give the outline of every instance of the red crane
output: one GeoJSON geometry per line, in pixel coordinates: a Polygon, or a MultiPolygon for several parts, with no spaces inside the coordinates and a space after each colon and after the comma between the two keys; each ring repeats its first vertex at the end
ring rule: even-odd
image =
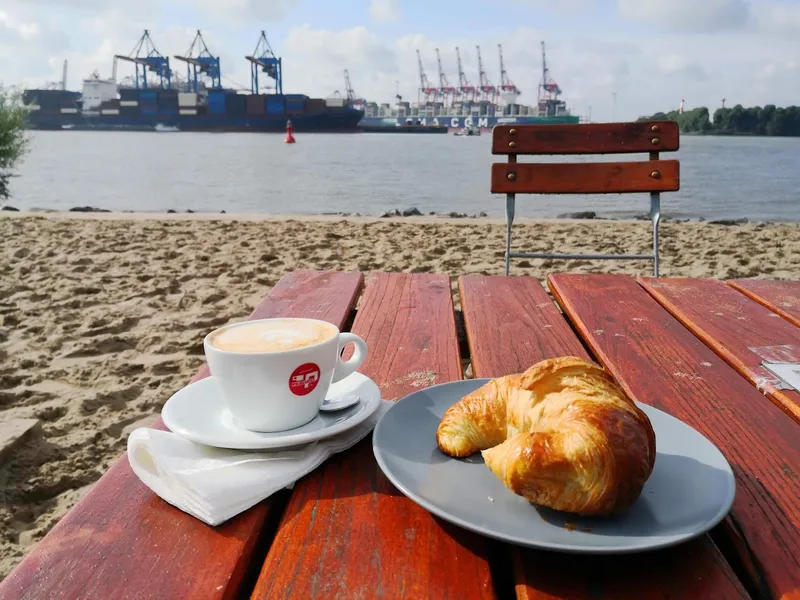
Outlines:
{"type": "Polygon", "coordinates": [[[500,89],[505,92],[514,93],[519,94],[520,92],[516,85],[511,81],[505,69],[503,57],[501,44],[498,44],[498,47],[500,64],[501,82],[500,89]]]}
{"type": "Polygon", "coordinates": [[[496,99],[497,90],[495,86],[491,85],[489,81],[483,66],[480,51],[480,47],[476,45],[479,73],[479,89],[481,93],[481,100],[494,103],[496,99]]]}
{"type": "Polygon", "coordinates": [[[439,50],[437,47],[435,50],[437,58],[439,81],[438,93],[445,105],[447,105],[448,96],[449,98],[454,99],[457,92],[456,88],[451,85],[443,71],[441,61],[439,50]]]}
{"type": "Polygon", "coordinates": [[[420,97],[418,100],[422,104],[421,98],[424,98],[424,103],[426,104],[437,99],[438,92],[437,88],[432,87],[425,73],[419,50],[417,49],[418,62],[420,82],[420,97]]]}
{"type": "Polygon", "coordinates": [[[458,47],[456,47],[457,64],[459,76],[459,86],[458,91],[461,99],[472,103],[475,100],[476,88],[469,83],[463,69],[460,55],[460,51],[458,47]]]}

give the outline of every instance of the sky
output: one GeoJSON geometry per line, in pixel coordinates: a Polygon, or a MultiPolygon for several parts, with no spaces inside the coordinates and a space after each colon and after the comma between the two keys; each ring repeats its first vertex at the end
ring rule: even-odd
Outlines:
{"type": "MultiPolygon", "coordinates": [[[[376,102],[391,102],[397,90],[408,101],[416,101],[419,82],[416,50],[420,51],[429,80],[438,82],[435,49],[439,47],[444,71],[451,83],[458,81],[455,48],[459,47],[467,79],[474,83],[478,80],[476,45],[480,45],[484,68],[493,84],[499,80],[498,44],[502,44],[507,73],[522,92],[518,102],[534,104],[541,75],[541,42],[546,41],[548,67],[572,112],[596,121],[623,120],[677,108],[683,98],[687,107],[708,106],[713,112],[726,98],[726,105],[800,104],[800,0],[356,0],[4,0],[0,5],[0,84],[36,87],[60,81],[64,59],[69,60],[68,88],[80,89],[82,79],[97,70],[103,78],[111,75],[113,54],[129,55],[145,29],[149,29],[157,49],[167,56],[185,53],[200,28],[211,52],[220,57],[224,84],[244,88],[250,87],[250,67],[244,56],[253,52],[262,28],[284,67],[284,92],[324,97],[344,90],[343,70],[347,68],[357,95],[376,102]]],[[[132,65],[120,63],[119,78],[134,74],[132,65]]],[[[173,60],[173,69],[184,71],[183,64],[173,60]]]]}

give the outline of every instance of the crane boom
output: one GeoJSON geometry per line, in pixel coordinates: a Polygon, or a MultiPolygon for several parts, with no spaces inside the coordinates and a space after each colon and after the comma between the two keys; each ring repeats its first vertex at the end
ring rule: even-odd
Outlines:
{"type": "Polygon", "coordinates": [[[458,91],[462,98],[471,102],[475,100],[474,99],[476,88],[470,84],[464,72],[460,55],[460,50],[457,46],[456,49],[457,64],[459,77],[459,86],[458,91]]]}
{"type": "Polygon", "coordinates": [[[481,100],[493,102],[494,103],[497,89],[489,81],[483,66],[480,50],[480,46],[476,46],[479,74],[479,89],[481,93],[481,100]]]}

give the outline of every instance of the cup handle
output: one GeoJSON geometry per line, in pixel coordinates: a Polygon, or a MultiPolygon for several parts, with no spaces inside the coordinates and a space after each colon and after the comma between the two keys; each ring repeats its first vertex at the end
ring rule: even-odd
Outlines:
{"type": "Polygon", "coordinates": [[[363,363],[366,357],[367,351],[367,343],[360,337],[351,333],[341,333],[339,336],[339,342],[337,362],[332,381],[333,384],[354,373],[363,363]],[[354,354],[348,361],[341,361],[341,352],[347,344],[353,344],[355,348],[354,354]]]}

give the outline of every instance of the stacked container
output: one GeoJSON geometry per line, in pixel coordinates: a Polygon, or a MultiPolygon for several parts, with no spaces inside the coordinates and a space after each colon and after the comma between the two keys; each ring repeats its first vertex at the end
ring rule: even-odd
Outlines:
{"type": "Polygon", "coordinates": [[[121,100],[113,99],[103,102],[100,107],[100,111],[102,115],[120,115],[121,105],[121,100]]]}
{"type": "Polygon", "coordinates": [[[158,94],[158,110],[159,114],[170,115],[178,115],[178,94],[177,90],[161,90],[158,94]]]}
{"type": "Polygon", "coordinates": [[[226,92],[209,92],[208,97],[208,114],[213,115],[224,115],[226,112],[226,92]]]}
{"type": "Polygon", "coordinates": [[[305,105],[306,109],[306,113],[310,114],[314,114],[321,113],[325,112],[326,105],[324,99],[308,99],[305,105]]]}
{"type": "Polygon", "coordinates": [[[62,94],[59,98],[59,106],[61,114],[77,114],[78,108],[77,97],[72,95],[62,94]]]}
{"type": "Polygon", "coordinates": [[[142,115],[155,115],[158,111],[158,105],[157,92],[155,91],[144,90],[139,92],[138,100],[139,104],[139,109],[142,115]]]}
{"type": "Polygon", "coordinates": [[[285,110],[284,103],[284,97],[279,95],[266,95],[266,113],[270,115],[283,115],[285,110]]]}
{"type": "Polygon", "coordinates": [[[246,105],[247,115],[252,116],[261,116],[265,114],[266,103],[266,99],[265,95],[255,94],[246,96],[247,100],[246,105]]]}
{"type": "Polygon", "coordinates": [[[225,102],[226,113],[231,116],[245,116],[247,113],[247,96],[233,93],[227,95],[225,102]]]}
{"type": "Polygon", "coordinates": [[[305,104],[307,97],[304,95],[285,95],[285,115],[297,115],[305,113],[305,104]]]}
{"type": "Polygon", "coordinates": [[[194,115],[198,114],[198,99],[196,93],[178,93],[178,102],[179,114],[184,115],[194,115]]]}

